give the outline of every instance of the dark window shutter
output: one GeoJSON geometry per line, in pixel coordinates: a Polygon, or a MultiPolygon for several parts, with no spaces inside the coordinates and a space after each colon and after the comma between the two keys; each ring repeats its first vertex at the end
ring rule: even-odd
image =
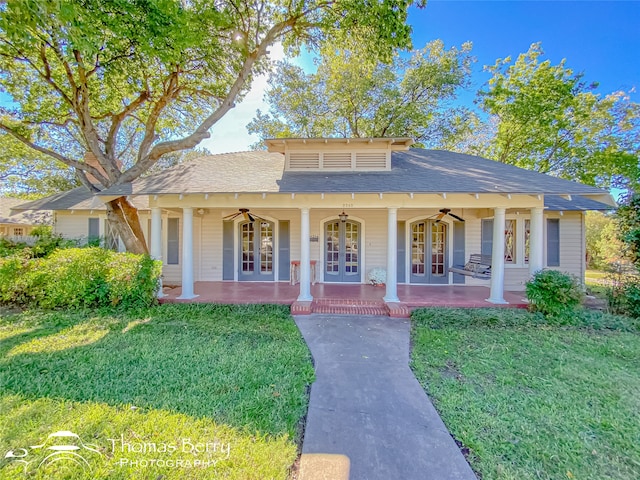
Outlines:
{"type": "Polygon", "coordinates": [[[179,263],[179,218],[169,218],[167,226],[167,264],[176,265],[179,263]]]}
{"type": "Polygon", "coordinates": [[[99,233],[99,218],[89,218],[88,221],[88,239],[89,241],[93,241],[99,239],[100,234],[99,233]]]}
{"type": "Polygon", "coordinates": [[[406,227],[406,223],[403,221],[398,221],[397,224],[397,282],[402,283],[406,282],[405,274],[406,266],[406,233],[405,231],[406,227]]]}
{"type": "Polygon", "coordinates": [[[547,219],[547,266],[560,266],[560,238],[559,219],[547,219]]]}
{"type": "MultiPolygon", "coordinates": [[[[460,266],[465,264],[465,259],[466,255],[465,248],[465,224],[462,222],[454,222],[453,227],[453,266],[460,266]]],[[[465,279],[464,275],[457,273],[453,273],[453,284],[460,284],[465,283],[465,279]]]]}
{"type": "Polygon", "coordinates": [[[481,254],[492,256],[493,231],[493,219],[488,219],[486,220],[482,220],[481,235],[481,254]]]}
{"type": "Polygon", "coordinates": [[[290,281],[290,221],[279,221],[278,250],[279,280],[284,281],[290,281]]]}
{"type": "Polygon", "coordinates": [[[223,280],[234,280],[234,223],[230,221],[223,221],[223,269],[222,276],[223,280]]]}

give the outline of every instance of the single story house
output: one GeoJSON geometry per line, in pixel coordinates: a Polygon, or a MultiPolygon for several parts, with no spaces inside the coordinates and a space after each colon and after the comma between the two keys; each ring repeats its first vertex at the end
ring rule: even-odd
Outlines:
{"type": "Polygon", "coordinates": [[[20,241],[30,236],[31,231],[36,227],[40,225],[51,225],[52,215],[51,211],[46,210],[13,212],[12,209],[25,203],[23,199],[8,197],[0,197],[0,238],[5,238],[20,241]]]}
{"type": "Polygon", "coordinates": [[[311,302],[311,282],[352,284],[368,282],[368,274],[373,268],[386,270],[386,302],[398,302],[397,284],[462,285],[490,285],[489,303],[504,303],[504,290],[521,290],[532,273],[543,268],[557,269],[585,278],[585,210],[607,210],[616,205],[608,191],[469,155],[450,152],[410,148],[413,142],[411,138],[302,138],[266,140],[267,150],[205,156],[124,185],[113,186],[94,197],[81,188],[21,206],[55,210],[55,231],[70,237],[107,235],[108,230],[101,202],[124,195],[144,206],[140,216],[152,256],[162,260],[164,283],[182,285],[182,299],[194,298],[194,281],[259,282],[290,282],[292,273],[300,280],[299,302],[311,302]],[[461,268],[476,253],[491,261],[490,275],[474,275],[461,268]]]}

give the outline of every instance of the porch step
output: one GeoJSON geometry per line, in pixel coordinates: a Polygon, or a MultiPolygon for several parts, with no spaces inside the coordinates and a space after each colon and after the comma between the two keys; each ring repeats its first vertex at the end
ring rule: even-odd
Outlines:
{"type": "Polygon", "coordinates": [[[370,315],[389,316],[389,310],[384,301],[378,300],[348,299],[324,298],[319,298],[314,300],[311,306],[311,312],[316,313],[342,315],[370,315]]]}
{"type": "Polygon", "coordinates": [[[404,303],[392,303],[388,304],[381,300],[346,299],[330,298],[316,298],[311,302],[303,302],[297,301],[292,304],[291,311],[292,315],[308,315],[314,313],[322,314],[345,315],[366,315],[389,316],[395,318],[410,318],[410,309],[404,303]]]}

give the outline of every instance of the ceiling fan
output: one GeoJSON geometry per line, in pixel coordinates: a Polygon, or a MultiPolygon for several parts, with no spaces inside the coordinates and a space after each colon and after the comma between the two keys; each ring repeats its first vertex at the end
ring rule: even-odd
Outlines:
{"type": "Polygon", "coordinates": [[[466,221],[462,218],[452,213],[451,214],[451,209],[445,208],[439,210],[440,213],[435,216],[436,220],[435,223],[439,223],[446,215],[448,215],[459,221],[463,222],[466,221]]]}
{"type": "Polygon", "coordinates": [[[238,212],[236,213],[231,214],[222,218],[226,221],[228,220],[232,220],[241,215],[243,215],[246,221],[253,222],[256,220],[263,221],[265,220],[254,214],[253,215],[249,213],[250,210],[246,208],[240,208],[238,212]]]}

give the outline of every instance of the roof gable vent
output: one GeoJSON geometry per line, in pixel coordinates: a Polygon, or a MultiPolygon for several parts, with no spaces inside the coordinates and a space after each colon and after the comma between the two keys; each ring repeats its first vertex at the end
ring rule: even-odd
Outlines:
{"type": "Polygon", "coordinates": [[[350,170],[352,167],[352,159],[351,152],[348,151],[344,152],[331,153],[325,152],[323,155],[323,169],[330,170],[350,170]]]}
{"type": "Polygon", "coordinates": [[[356,152],[356,169],[361,170],[385,170],[387,167],[387,160],[388,154],[385,152],[356,152]]]}
{"type": "Polygon", "coordinates": [[[320,154],[316,152],[289,152],[289,168],[298,170],[319,169],[320,165],[320,154]]]}

